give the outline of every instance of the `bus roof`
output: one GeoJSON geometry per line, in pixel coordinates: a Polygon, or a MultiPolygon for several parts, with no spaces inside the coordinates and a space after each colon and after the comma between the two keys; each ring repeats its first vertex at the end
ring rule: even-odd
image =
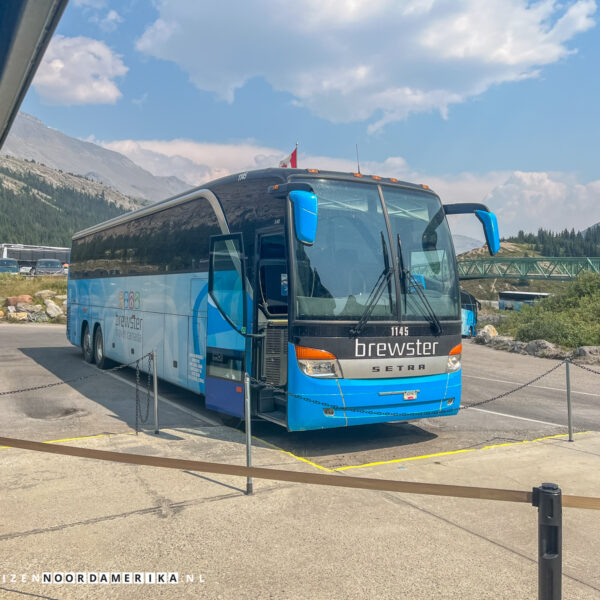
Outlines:
{"type": "Polygon", "coordinates": [[[124,214],[80,231],[74,234],[72,239],[76,240],[85,236],[160,210],[198,198],[206,191],[212,191],[211,188],[252,179],[269,178],[278,178],[283,182],[299,178],[324,178],[351,181],[359,181],[376,185],[382,184],[421,191],[438,196],[429,187],[423,184],[416,184],[403,181],[393,178],[387,178],[357,173],[349,173],[311,169],[275,168],[268,168],[238,173],[208,182],[177,195],[136,210],[124,214]]]}
{"type": "Polygon", "coordinates": [[[502,291],[498,293],[499,299],[514,300],[524,300],[531,299],[544,298],[552,295],[548,293],[536,292],[510,291],[502,291]]]}

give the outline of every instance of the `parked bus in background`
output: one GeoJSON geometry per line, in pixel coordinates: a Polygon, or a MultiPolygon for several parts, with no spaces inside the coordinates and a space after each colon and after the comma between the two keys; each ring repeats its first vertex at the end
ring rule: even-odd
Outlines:
{"type": "Polygon", "coordinates": [[[500,310],[520,310],[523,304],[533,305],[537,301],[552,295],[548,293],[536,292],[508,291],[498,292],[498,306],[500,310]]]}
{"type": "Polygon", "coordinates": [[[480,204],[442,205],[438,196],[426,186],[359,174],[280,168],[249,172],[220,179],[185,193],[79,232],[73,238],[68,290],[68,340],[82,348],[84,359],[105,369],[111,360],[125,364],[156,349],[158,377],[203,395],[208,408],[238,417],[244,416],[244,381],[246,372],[250,377],[252,414],[297,431],[456,414],[461,400],[461,333],[460,300],[456,260],[446,214],[474,213],[482,222],[491,254],[500,248],[495,216],[480,204]]]}
{"type": "Polygon", "coordinates": [[[38,260],[45,259],[54,259],[58,260],[62,263],[69,263],[70,249],[62,247],[39,246],[31,245],[2,243],[0,246],[0,258],[12,258],[17,260],[20,268],[24,272],[28,273],[34,268],[38,260]]]}
{"type": "Polygon", "coordinates": [[[462,336],[471,338],[475,336],[477,332],[476,330],[478,318],[478,311],[481,307],[481,305],[474,296],[465,290],[461,289],[460,292],[462,324],[462,336]]]}

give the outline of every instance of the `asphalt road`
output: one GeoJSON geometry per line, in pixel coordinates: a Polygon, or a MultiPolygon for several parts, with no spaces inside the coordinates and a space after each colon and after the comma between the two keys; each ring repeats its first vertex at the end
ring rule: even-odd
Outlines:
{"type": "MultiPolygon", "coordinates": [[[[127,369],[115,374],[103,374],[82,360],[80,351],[66,341],[64,327],[55,325],[1,324],[0,329],[0,392],[72,380],[69,384],[28,392],[0,396],[0,435],[44,441],[132,431],[136,422],[135,370],[127,369]]],[[[547,376],[518,392],[478,407],[461,411],[456,417],[308,432],[288,432],[273,424],[260,421],[253,423],[253,433],[259,439],[328,468],[337,468],[534,439],[566,432],[567,416],[564,365],[547,376]]],[[[559,362],[497,351],[468,342],[463,345],[463,405],[472,405],[508,391],[543,374],[559,362]]],[[[160,384],[160,423],[162,427],[191,429],[197,426],[238,425],[235,421],[206,410],[200,397],[167,384],[160,384]]],[[[574,425],[576,431],[600,430],[600,376],[572,366],[571,375],[574,425]]],[[[146,416],[146,395],[141,397],[142,417],[146,416]]],[[[151,409],[146,428],[153,426],[151,409]]]]}

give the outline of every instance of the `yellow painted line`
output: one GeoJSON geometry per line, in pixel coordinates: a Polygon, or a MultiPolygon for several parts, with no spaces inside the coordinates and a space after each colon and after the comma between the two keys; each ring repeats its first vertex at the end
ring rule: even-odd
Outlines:
{"type": "MultiPolygon", "coordinates": [[[[535,440],[525,440],[517,442],[510,442],[501,444],[485,446],[481,448],[475,448],[463,449],[413,457],[411,457],[368,463],[360,465],[354,465],[339,467],[335,469],[331,469],[331,471],[340,471],[390,464],[419,460],[443,456],[455,455],[456,454],[486,450],[502,447],[538,442],[551,439],[568,437],[568,434],[558,434],[534,439],[535,440]]],[[[591,431],[577,432],[573,435],[582,435],[592,433],[591,431]]]]}
{"type": "Polygon", "coordinates": [[[312,466],[318,469],[328,472],[333,472],[335,469],[330,469],[320,465],[314,462],[304,458],[296,455],[291,452],[285,450],[272,443],[257,437],[252,436],[252,438],[266,445],[271,448],[276,450],[284,454],[288,455],[297,460],[303,462],[312,466]]]}
{"type": "MultiPolygon", "coordinates": [[[[99,434],[95,435],[78,437],[47,441],[43,442],[49,444],[67,442],[104,437],[108,437],[116,435],[131,435],[135,433],[135,431],[127,432],[123,434],[117,434],[119,433],[111,434],[99,434]]],[[[4,446],[0,446],[0,449],[10,449],[10,447],[4,446]]]]}

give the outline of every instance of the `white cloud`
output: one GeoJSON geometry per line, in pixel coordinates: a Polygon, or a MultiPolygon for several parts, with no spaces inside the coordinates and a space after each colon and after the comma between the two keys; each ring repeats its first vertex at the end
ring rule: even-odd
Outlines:
{"type": "Polygon", "coordinates": [[[161,59],[173,61],[186,71],[197,88],[214,92],[231,103],[237,88],[253,77],[264,77],[276,89],[288,92],[317,115],[338,123],[369,119],[371,131],[416,112],[438,110],[445,116],[449,106],[485,92],[492,85],[537,76],[543,66],[561,60],[573,52],[567,45],[576,34],[594,26],[595,0],[572,0],[565,5],[552,0],[531,3],[526,0],[440,0],[297,0],[293,2],[262,0],[241,3],[236,0],[197,4],[188,0],[160,0],[158,19],[148,27],[137,43],[138,50],[161,59]]]}
{"type": "Polygon", "coordinates": [[[33,82],[36,91],[48,102],[63,105],[115,103],[122,95],[115,82],[117,78],[125,75],[128,70],[119,56],[101,41],[84,37],[75,37],[71,38],[57,35],[51,41],[33,82]]]}
{"type": "MultiPolygon", "coordinates": [[[[368,161],[361,165],[362,172],[414,182],[427,184],[441,196],[443,203],[482,202],[497,214],[501,236],[515,235],[519,229],[535,233],[539,227],[554,230],[569,228],[582,229],[600,221],[600,180],[582,184],[572,175],[561,173],[502,171],[477,174],[468,172],[455,175],[428,175],[411,168],[402,157],[389,157],[383,162],[368,161]]],[[[153,140],[145,141],[125,140],[101,143],[107,148],[120,152],[155,175],[176,176],[193,186],[231,174],[259,168],[275,167],[290,151],[256,145],[251,142],[232,144],[203,143],[180,139],[168,141],[153,140]]],[[[356,163],[351,160],[325,156],[307,155],[299,152],[299,167],[352,172],[356,171],[356,163]]],[[[453,232],[482,239],[481,225],[473,215],[451,217],[450,222],[453,232]]]]}
{"type": "Polygon", "coordinates": [[[569,229],[581,230],[600,221],[600,180],[590,182],[585,184],[577,181],[572,176],[562,173],[530,172],[515,171],[500,185],[491,190],[484,198],[485,203],[497,214],[503,236],[514,234],[521,230],[535,232],[541,227],[557,231],[569,229]]]}
{"type": "Polygon", "coordinates": [[[110,32],[115,31],[119,24],[123,22],[123,18],[115,10],[111,9],[104,18],[100,19],[99,25],[102,30],[106,32],[110,32]]]}

